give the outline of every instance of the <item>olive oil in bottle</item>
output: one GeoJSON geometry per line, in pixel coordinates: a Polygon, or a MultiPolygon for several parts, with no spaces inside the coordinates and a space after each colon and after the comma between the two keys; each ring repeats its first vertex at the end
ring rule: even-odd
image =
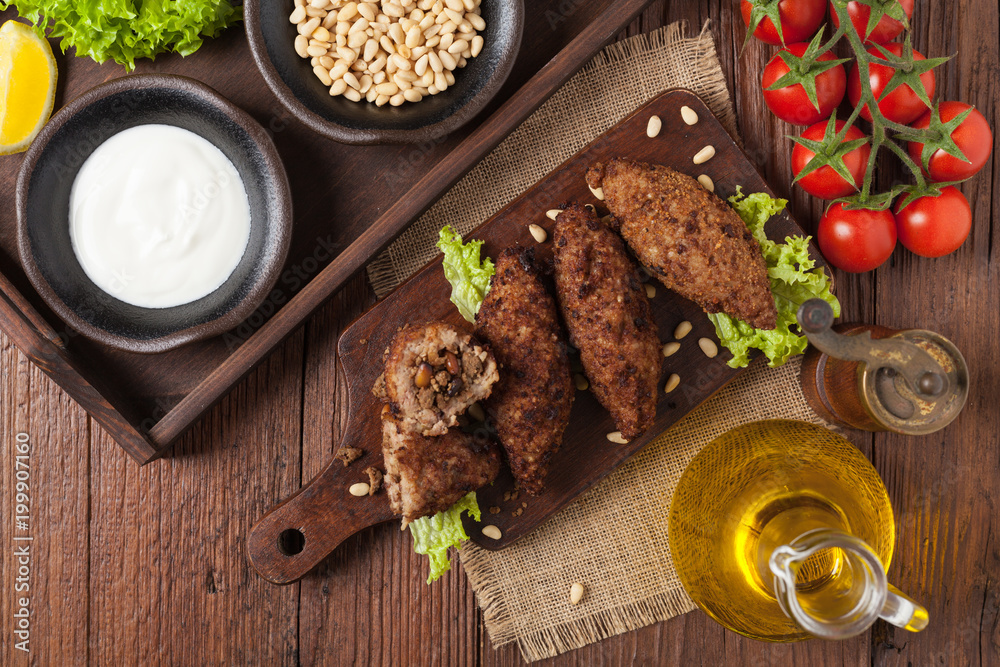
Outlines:
{"type": "MultiPolygon", "coordinates": [[[[774,641],[796,641],[812,636],[782,610],[789,602],[777,595],[770,561],[776,550],[807,534],[828,532],[864,541],[883,568],[888,568],[895,538],[892,508],[882,481],[867,459],[848,441],[831,431],[808,423],[784,420],[769,420],[745,425],[727,432],[705,447],[692,461],[679,482],[672,503],[668,532],[673,560],[683,585],[696,604],[717,621],[737,632],[753,638],[774,641]]],[[[859,596],[864,596],[864,568],[849,547],[821,546],[794,564],[792,604],[812,616],[833,623],[858,609],[859,596]]],[[[876,573],[885,589],[884,570],[876,573]]]]}

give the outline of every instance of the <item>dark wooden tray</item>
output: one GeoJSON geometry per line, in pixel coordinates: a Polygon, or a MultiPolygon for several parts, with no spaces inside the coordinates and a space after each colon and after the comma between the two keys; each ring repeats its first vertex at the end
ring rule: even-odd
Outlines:
{"type": "MultiPolygon", "coordinates": [[[[251,531],[248,551],[254,567],[271,582],[289,583],[305,575],[342,541],[362,528],[393,518],[385,493],[359,499],[348,494],[350,484],[368,480],[362,471],[369,465],[382,466],[380,404],[370,390],[382,367],[382,355],[398,328],[407,323],[442,320],[469,328],[449,299],[450,291],[438,257],[359,319],[342,334],[338,347],[351,405],[343,445],[363,449],[366,455],[347,469],[336,459],[305,488],[269,512],[251,531]]],[[[502,549],[525,535],[606,476],[662,432],[742,373],[727,366],[728,351],[710,359],[699,350],[698,338],[716,339],[713,325],[698,306],[654,282],[658,290],[651,302],[663,342],[670,341],[676,324],[688,319],[694,328],[682,342],[682,350],[668,359],[668,373],[678,373],[682,383],[669,395],[661,391],[655,426],[641,437],[623,445],[610,443],[605,436],[617,427],[590,392],[577,392],[563,446],[553,459],[545,490],[539,497],[506,498],[515,488],[506,466],[496,482],[478,492],[484,524],[500,527],[502,539],[485,538],[471,520],[466,524],[472,540],[487,549],[502,549]],[[498,514],[489,514],[490,507],[502,508],[498,514]]],[[[686,90],[673,90],[657,96],[533,186],[471,234],[485,241],[483,253],[494,258],[507,245],[535,246],[542,262],[551,256],[551,242],[536,245],[526,226],[534,222],[551,232],[554,223],[545,216],[547,210],[570,200],[602,206],[590,193],[582,177],[592,162],[622,156],[664,164],[695,177],[704,172],[713,178],[718,196],[729,197],[740,184],[746,193],[763,191],[773,193],[748,159],[697,96],[686,90]],[[716,156],[706,164],[695,166],[690,158],[708,143],[716,148],[716,156]],[[654,113],[664,121],[660,136],[651,140],[646,135],[647,120],[654,113]],[[701,119],[694,127],[682,123],[679,110],[684,104],[697,111],[701,119]]],[[[768,236],[776,240],[804,233],[785,212],[768,223],[768,236]]],[[[810,252],[822,264],[817,248],[810,252]]]]}
{"type": "MultiPolygon", "coordinates": [[[[281,107],[254,66],[242,30],[234,27],[190,57],[164,56],[139,66],[139,72],[171,72],[202,80],[251,114],[272,133],[292,184],[295,225],[289,260],[270,300],[231,334],[151,357],[115,351],[75,334],[47,308],[27,280],[17,256],[13,193],[21,156],[0,157],[0,325],[17,347],[79,402],[137,462],[145,463],[159,456],[332,295],[605,45],[619,33],[651,0],[594,0],[584,3],[559,0],[531,1],[520,53],[511,76],[492,104],[460,132],[422,145],[356,147],[338,144],[316,135],[281,107]]],[[[124,74],[122,68],[110,62],[100,66],[88,59],[57,55],[60,79],[56,103],[62,105],[96,84],[124,74]]],[[[17,14],[0,11],[0,23],[17,14]]]]}

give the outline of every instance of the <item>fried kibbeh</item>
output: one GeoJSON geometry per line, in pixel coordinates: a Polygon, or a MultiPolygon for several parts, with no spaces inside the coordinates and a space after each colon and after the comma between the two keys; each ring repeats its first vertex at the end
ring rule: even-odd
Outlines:
{"type": "Polygon", "coordinates": [[[582,364],[598,401],[609,411],[625,439],[632,440],[651,427],[655,418],[659,384],[663,363],[657,327],[652,316],[650,305],[636,267],[628,255],[621,238],[597,218],[594,212],[574,203],[557,216],[554,235],[555,273],[558,300],[569,334],[570,343],[579,349],[582,364]]]}
{"type": "Polygon", "coordinates": [[[385,360],[384,389],[393,415],[398,418],[402,428],[426,436],[444,435],[469,406],[488,397],[498,377],[497,364],[492,354],[469,334],[461,332],[452,325],[442,322],[433,322],[426,324],[408,326],[396,333],[385,360]]]}
{"type": "Polygon", "coordinates": [[[775,329],[777,314],[760,245],[728,204],[702,187],[695,179],[664,166],[647,164],[627,159],[613,159],[605,163],[596,163],[587,172],[586,179],[591,188],[603,188],[606,203],[622,236],[639,259],[666,287],[695,302],[709,313],[723,312],[761,329],[775,329]]]}
{"type": "Polygon", "coordinates": [[[382,416],[385,474],[383,481],[392,511],[403,516],[403,527],[414,520],[446,510],[468,493],[492,482],[500,470],[499,448],[488,438],[465,433],[459,428],[453,428],[436,437],[426,437],[405,428],[387,409],[382,416]]]}
{"type": "Polygon", "coordinates": [[[476,317],[476,335],[489,345],[500,367],[500,378],[485,406],[504,449],[515,480],[521,489],[533,496],[542,491],[550,459],[561,445],[575,394],[565,338],[559,323],[556,302],[544,286],[534,262],[534,250],[510,246],[499,255],[491,285],[476,317]]]}

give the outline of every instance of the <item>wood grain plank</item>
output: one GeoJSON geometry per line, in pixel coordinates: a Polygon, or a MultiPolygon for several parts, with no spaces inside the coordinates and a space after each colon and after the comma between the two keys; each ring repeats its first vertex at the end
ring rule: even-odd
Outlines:
{"type": "MultiPolygon", "coordinates": [[[[1000,361],[994,337],[1000,322],[995,306],[1000,300],[1000,239],[996,233],[1000,172],[995,157],[978,175],[961,187],[972,207],[974,218],[970,239],[954,254],[938,259],[924,259],[897,248],[892,269],[878,274],[877,307],[879,322],[894,327],[927,327],[948,336],[964,354],[970,369],[971,393],[963,414],[943,432],[915,439],[882,433],[876,437],[875,463],[889,489],[897,517],[897,548],[889,578],[929,608],[931,625],[916,636],[884,625],[874,646],[873,665],[940,664],[956,665],[1000,663],[1000,636],[997,629],[1000,515],[996,507],[1000,460],[996,452],[998,371],[1000,361]]],[[[952,61],[937,70],[938,98],[962,100],[977,106],[995,130],[1000,127],[1000,86],[995,75],[1000,65],[1000,14],[996,3],[916,3],[914,46],[928,57],[958,52],[952,61]]],[[[903,177],[897,168],[888,170],[882,180],[903,177]]],[[[994,152],[1000,145],[1000,138],[995,134],[994,152]]]]}
{"type": "Polygon", "coordinates": [[[245,552],[246,534],[255,516],[300,485],[302,334],[286,343],[164,459],[141,468],[127,458],[105,431],[96,430],[91,445],[91,507],[90,659],[97,664],[297,664],[298,587],[278,588],[267,584],[248,568],[245,552]]]}
{"type": "Polygon", "coordinates": [[[6,620],[0,651],[0,665],[45,664],[85,664],[87,658],[89,551],[87,527],[89,494],[88,481],[88,415],[10,343],[10,339],[0,333],[0,463],[0,502],[4,508],[0,531],[4,554],[0,561],[0,616],[6,620]],[[30,505],[27,531],[15,528],[16,472],[26,472],[30,505]],[[22,596],[30,601],[29,652],[18,650],[12,629],[22,596]],[[28,459],[16,460],[17,433],[28,435],[28,459]],[[24,557],[31,572],[26,576],[18,570],[24,557]],[[14,540],[28,536],[32,540],[14,540]]]}

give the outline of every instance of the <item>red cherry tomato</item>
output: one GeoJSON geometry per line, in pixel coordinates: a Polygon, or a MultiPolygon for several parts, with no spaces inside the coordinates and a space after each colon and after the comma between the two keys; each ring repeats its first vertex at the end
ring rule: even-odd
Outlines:
{"type": "MultiPolygon", "coordinates": [[[[830,166],[823,166],[807,175],[796,182],[802,189],[816,197],[829,200],[847,196],[856,192],[862,185],[871,149],[870,144],[866,144],[846,154],[843,159],[845,165],[853,177],[853,183],[848,182],[830,166]]],[[[792,153],[792,172],[797,176],[814,156],[814,152],[803,146],[796,143],[792,153]]],[[[811,126],[802,133],[803,138],[819,141],[823,139],[827,122],[822,122],[811,126]]],[[[865,135],[855,127],[850,127],[845,136],[845,141],[863,138],[865,135]]],[[[845,121],[836,120],[836,128],[838,132],[843,128],[845,121]]]]}
{"type": "MultiPolygon", "coordinates": [[[[929,109],[909,86],[905,84],[894,89],[878,102],[878,107],[883,116],[888,120],[907,125],[919,117],[929,109]]],[[[894,68],[876,63],[872,63],[869,68],[869,77],[873,95],[878,99],[895,72],[894,68]]],[[[855,64],[849,73],[847,86],[848,96],[852,106],[857,106],[861,96],[861,86],[858,68],[855,64]]],[[[935,76],[932,70],[920,75],[920,80],[926,90],[928,98],[933,98],[935,90],[935,76]]],[[[897,56],[902,55],[902,46],[899,42],[885,45],[886,50],[897,56]]],[[[872,117],[867,104],[861,111],[860,116],[871,123],[872,117]]],[[[881,53],[874,47],[867,49],[868,53],[878,57],[881,53]]],[[[923,55],[913,50],[914,60],[926,60],[923,55]]]]}
{"type": "Polygon", "coordinates": [[[904,208],[900,209],[901,200],[896,206],[895,217],[899,242],[915,254],[926,257],[938,257],[949,254],[959,248],[967,238],[971,229],[972,217],[970,205],[964,195],[954,186],[942,188],[939,197],[925,196],[914,200],[904,208]]]}
{"type": "Polygon", "coordinates": [[[839,202],[832,205],[820,220],[817,232],[817,238],[822,254],[834,266],[847,272],[858,273],[869,271],[883,264],[891,254],[896,244],[897,236],[895,221],[891,211],[847,210],[839,202]]]}
{"type": "MultiPolygon", "coordinates": [[[[850,1],[847,7],[848,14],[856,31],[866,42],[883,44],[889,42],[901,33],[904,25],[899,21],[888,16],[883,16],[866,39],[865,34],[870,16],[870,8],[858,2],[850,1]]],[[[899,0],[908,19],[912,17],[914,6],[914,0],[899,0]]],[[[840,23],[839,18],[831,1],[830,6],[831,21],[835,29],[839,28],[840,23]]]]}
{"type": "MultiPolygon", "coordinates": [[[[973,109],[972,113],[952,132],[951,138],[968,159],[964,161],[950,155],[939,149],[930,156],[929,169],[923,171],[932,181],[939,182],[964,180],[974,175],[985,165],[992,151],[993,137],[989,124],[978,110],[973,109]]],[[[972,106],[962,102],[948,101],[939,103],[940,117],[944,123],[950,120],[972,106]]],[[[908,151],[912,159],[918,164],[922,165],[921,156],[924,144],[917,142],[908,142],[908,151]]],[[[929,111],[912,124],[913,128],[924,129],[929,127],[931,115],[929,111]]]]}
{"type": "MultiPolygon", "coordinates": [[[[809,45],[805,43],[792,44],[778,52],[768,63],[764,70],[761,83],[765,102],[775,115],[785,121],[797,125],[811,125],[829,117],[844,97],[846,86],[846,75],[842,65],[838,65],[816,76],[816,86],[818,109],[810,102],[805,90],[801,84],[795,84],[774,90],[766,89],[790,71],[780,55],[783,50],[801,58],[809,45]]],[[[822,61],[835,60],[835,54],[828,52],[819,56],[817,60],[822,61]]]]}
{"type": "MultiPolygon", "coordinates": [[[[791,44],[796,42],[809,41],[813,36],[823,21],[826,14],[826,5],[825,0],[782,0],[778,6],[784,44],[791,44]]],[[[764,18],[753,33],[755,37],[766,43],[774,45],[782,45],[782,40],[779,36],[775,27],[769,18],[764,18]]],[[[749,26],[752,9],[752,4],[747,0],[741,0],[741,11],[745,25],[749,26]]]]}

